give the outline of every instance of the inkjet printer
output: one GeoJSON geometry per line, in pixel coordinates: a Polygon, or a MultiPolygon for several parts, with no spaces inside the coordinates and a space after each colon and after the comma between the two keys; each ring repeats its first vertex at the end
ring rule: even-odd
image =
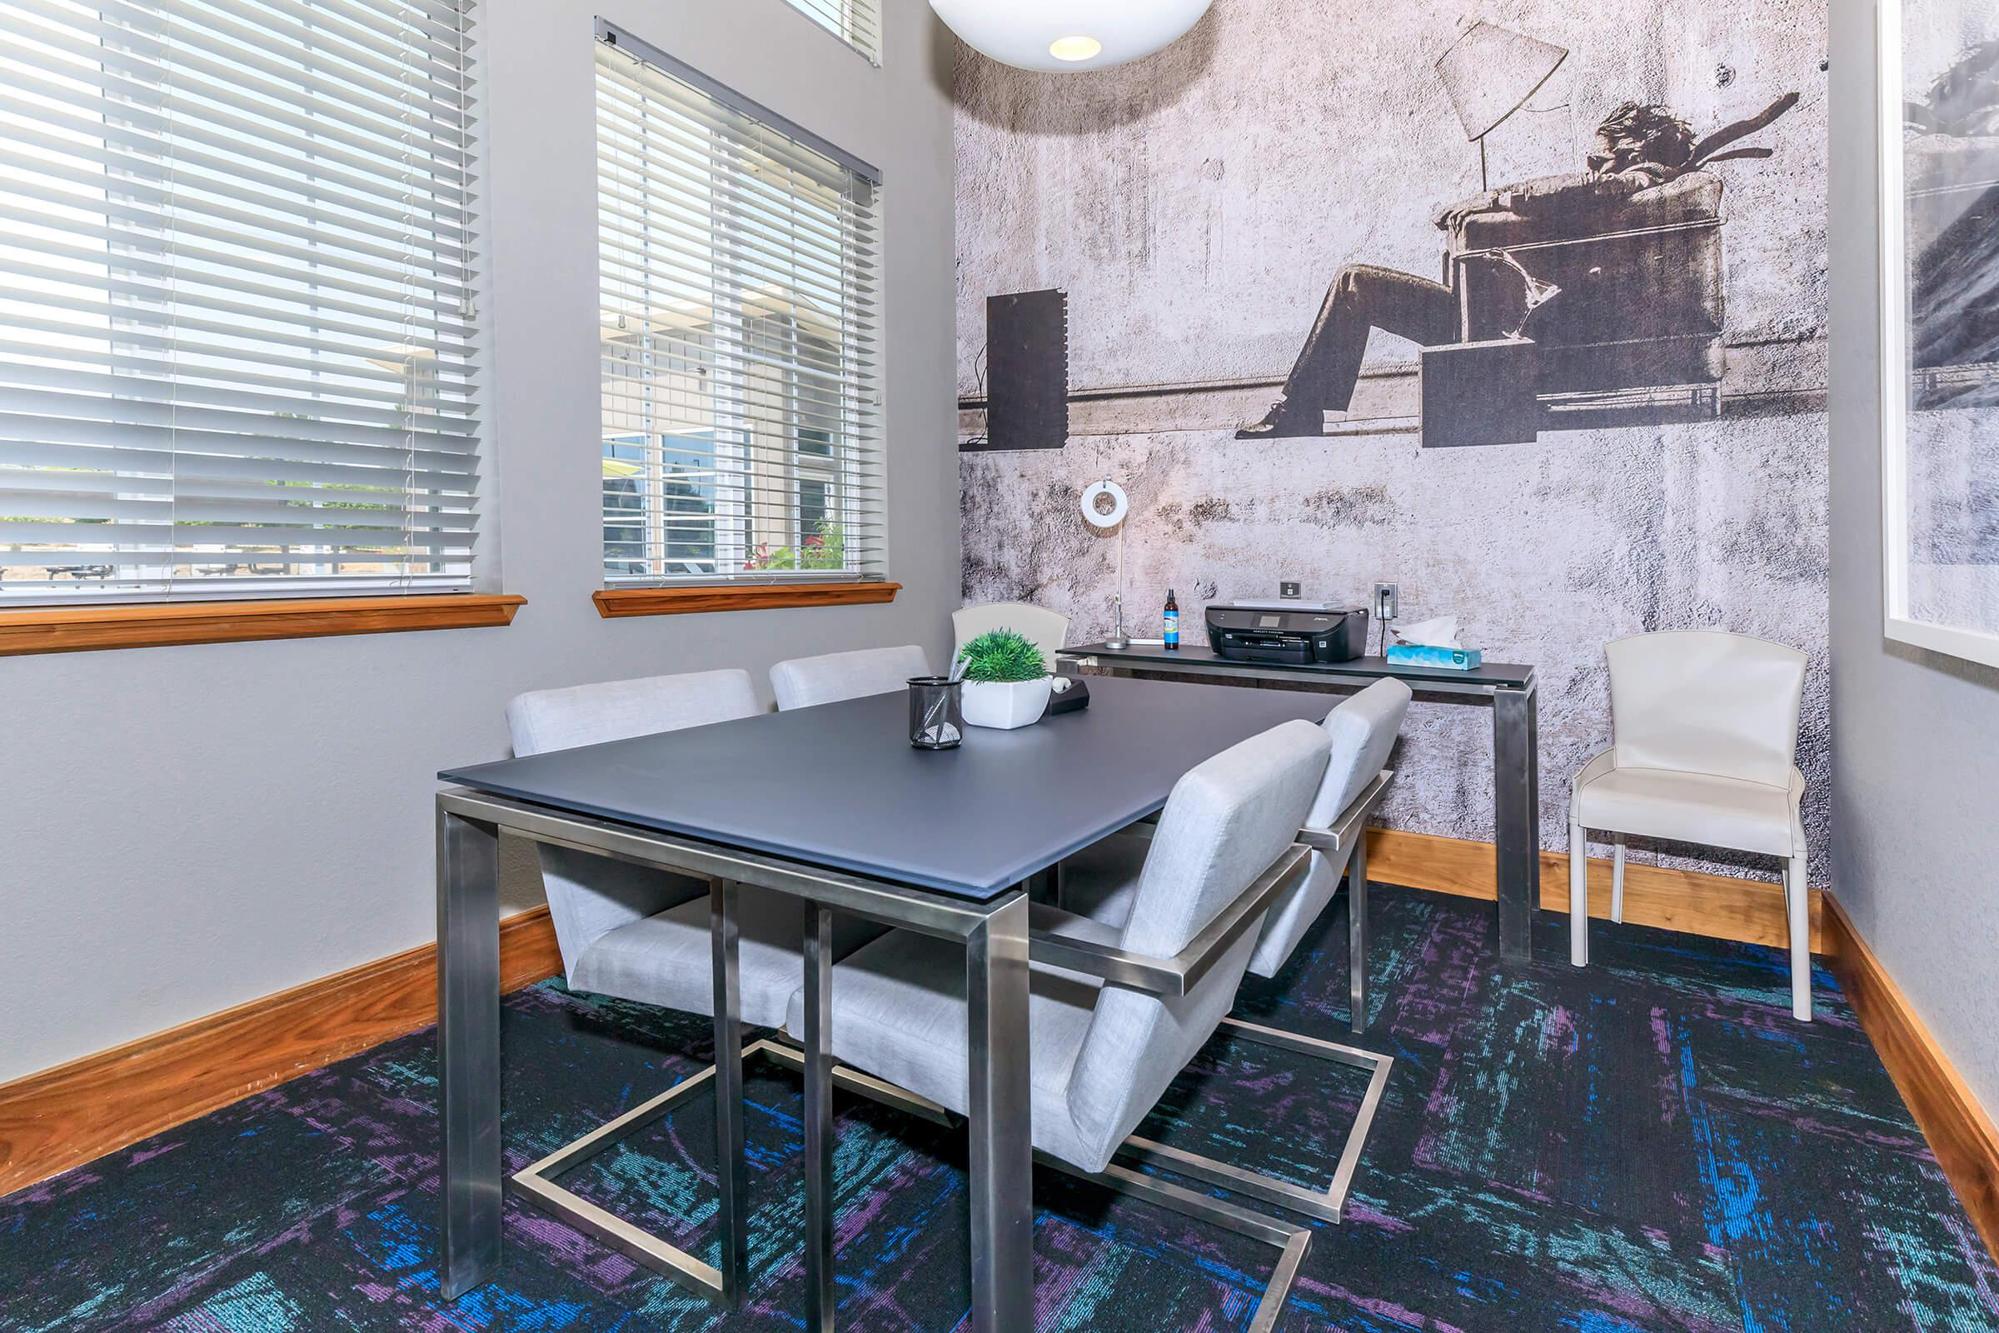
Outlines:
{"type": "Polygon", "coordinates": [[[1294,602],[1282,603],[1255,603],[1211,604],[1205,609],[1209,646],[1216,655],[1226,660],[1287,665],[1333,664],[1353,660],[1366,654],[1369,613],[1364,609],[1294,602]]]}

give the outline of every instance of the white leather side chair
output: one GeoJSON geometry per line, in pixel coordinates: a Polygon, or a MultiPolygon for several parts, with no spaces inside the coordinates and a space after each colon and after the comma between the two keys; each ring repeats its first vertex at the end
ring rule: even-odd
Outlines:
{"type": "Polygon", "coordinates": [[[782,711],[903,690],[908,678],[932,674],[925,651],[915,644],[897,647],[859,650],[783,661],[771,667],[769,675],[778,709],[782,711]]]}
{"type": "MultiPolygon", "coordinates": [[[[1385,766],[1411,699],[1410,689],[1399,680],[1383,678],[1331,709],[1322,725],[1329,741],[1329,762],[1297,839],[1311,849],[1305,879],[1273,902],[1246,970],[1268,978],[1280,972],[1345,878],[1349,897],[1349,1024],[1355,1035],[1364,1031],[1368,1012],[1368,916],[1366,823],[1394,775],[1385,766]]],[[[1227,1017],[1223,1022],[1232,1035],[1317,1059],[1367,1071],[1371,1078],[1357,1115],[1336,1153],[1329,1186],[1319,1190],[1136,1138],[1128,1142],[1142,1154],[1179,1172],[1328,1221],[1339,1222],[1393,1064],[1392,1056],[1227,1017]]],[[[1102,924],[1122,927],[1131,916],[1149,839],[1136,829],[1099,843],[1063,863],[1059,880],[1060,905],[1102,924]]]]}
{"type": "MultiPolygon", "coordinates": [[[[669,731],[750,716],[762,711],[748,673],[738,669],[598,683],[524,693],[508,703],[507,717],[514,755],[519,757],[669,731]]],[[[594,985],[595,963],[585,961],[593,945],[613,933],[700,897],[702,948],[706,950],[706,884],[567,848],[543,845],[538,848],[552,922],[569,984],[577,988],[703,1013],[710,1004],[688,989],[686,1005],[594,985]]]]}
{"type": "MultiPolygon", "coordinates": [[[[1032,917],[1031,959],[1054,947],[1056,963],[1030,961],[1031,1138],[1036,1151],[1076,1174],[1170,1207],[1200,1205],[1209,1219],[1240,1213],[1246,1227],[1277,1223],[1130,1171],[1105,1174],[1124,1141],[1227,1015],[1257,939],[1262,910],[1237,920],[1235,935],[1201,942],[1205,930],[1252,892],[1270,896],[1303,871],[1305,852],[1292,844],[1322,778],[1330,747],[1321,727],[1294,720],[1236,745],[1184,774],[1169,797],[1145,862],[1129,922],[1117,929],[1042,906],[1032,917]],[[1186,952],[1199,941],[1210,950],[1205,969],[1176,996],[1124,978],[1114,963],[1121,958],[1187,966],[1186,952]]],[[[962,1114],[970,1105],[963,949],[913,932],[892,931],[831,969],[825,1036],[833,1057],[962,1114]]],[[[786,1029],[796,1038],[805,1032],[803,991],[793,1002],[786,1029]]],[[[1285,1230],[1283,1244],[1302,1253],[1309,1230],[1285,1230]]],[[[1257,1327],[1268,1327],[1276,1307],[1266,1306],[1257,1327]]]]}
{"type": "MultiPolygon", "coordinates": [[[[711,1017],[715,1011],[711,890],[708,883],[567,848],[542,845],[539,850],[547,899],[570,988],[711,1017]]],[[[750,717],[764,712],[746,671],[731,669],[578,686],[523,694],[508,704],[507,717],[517,757],[750,717]]],[[[516,1174],[518,1192],[537,1206],[707,1296],[727,1298],[740,1287],[742,1246],[725,1237],[724,1252],[731,1270],[725,1274],[553,1184],[553,1177],[643,1128],[708,1076],[704,1073],[669,1089],[516,1174]]],[[[803,921],[795,898],[737,888],[738,970],[741,1019],[752,1026],[778,1027],[803,979],[803,921]]],[[[847,920],[835,937],[835,956],[878,933],[861,921],[847,920]]],[[[725,1230],[739,1223],[725,1214],[725,1230]]]]}
{"type": "MultiPolygon", "coordinates": [[[[713,1013],[707,884],[567,848],[543,846],[539,848],[550,910],[568,984],[576,989],[707,1016],[713,1013]]],[[[763,711],[746,671],[732,669],[588,685],[523,694],[509,705],[508,718],[517,757],[757,715],[763,711]]],[[[802,977],[802,924],[795,902],[778,894],[742,894],[739,903],[742,1018],[753,1026],[778,1027],[802,977]]]]}
{"type": "Polygon", "coordinates": [[[1612,834],[1613,846],[1612,919],[1622,922],[1626,837],[1639,836],[1774,856],[1783,860],[1795,1018],[1812,1018],[1810,930],[1806,840],[1800,813],[1805,778],[1793,762],[1807,656],[1788,646],[1724,631],[1650,632],[1607,644],[1614,744],[1591,759],[1574,778],[1570,808],[1570,916],[1572,965],[1585,966],[1589,955],[1586,841],[1589,829],[1612,834]]]}
{"type": "Polygon", "coordinates": [[[1060,613],[1026,603],[1005,602],[966,607],[952,613],[955,640],[952,659],[972,639],[993,629],[1008,628],[1021,634],[1036,645],[1053,671],[1058,650],[1065,645],[1069,622],[1068,617],[1060,613]]]}
{"type": "MultiPolygon", "coordinates": [[[[1367,1014],[1367,911],[1365,821],[1393,776],[1385,767],[1413,695],[1401,680],[1385,677],[1333,707],[1322,724],[1330,743],[1330,758],[1299,837],[1313,848],[1306,880],[1273,906],[1247,968],[1251,974],[1275,977],[1346,878],[1349,888],[1349,954],[1350,1030],[1364,1032],[1367,1014]]],[[[1142,829],[1105,839],[1063,863],[1060,881],[1060,906],[1108,925],[1122,926],[1130,915],[1147,843],[1142,829]]]]}

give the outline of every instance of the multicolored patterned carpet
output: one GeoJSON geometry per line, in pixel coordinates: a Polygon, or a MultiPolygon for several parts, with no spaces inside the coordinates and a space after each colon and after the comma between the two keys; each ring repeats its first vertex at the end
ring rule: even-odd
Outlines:
{"type": "MultiPolygon", "coordinates": [[[[1539,966],[1499,973],[1490,905],[1401,890],[1377,893],[1377,987],[1368,1044],[1399,1061],[1344,1226],[1320,1225],[1280,1328],[1369,1330],[1999,1330],[1999,1276],[1832,979],[1818,976],[1819,1022],[1803,1027],[1788,1017],[1785,970],[1776,953],[1637,928],[1598,927],[1597,966],[1567,968],[1562,918],[1540,922],[1539,966]]],[[[393,1042],[0,1201],[0,1329],[602,1330],[802,1328],[799,1084],[761,1060],[749,1071],[752,1288],[732,1317],[509,1199],[504,1273],[454,1306],[438,1300],[435,1066],[429,1033],[393,1042]]],[[[1271,1251],[1047,1171],[1037,1173],[1036,1291],[1042,1329],[1221,1330],[1245,1327],[1270,1267],[1271,1251]]],[[[960,1136],[868,1103],[842,1100],[838,1159],[841,1320],[854,1330],[952,1330],[967,1317],[966,1210],[960,1136]]],[[[706,1022],[569,992],[551,982],[509,997],[505,1011],[505,1132],[511,1171],[707,1063],[706,1022]]],[[[1146,1133],[1319,1185],[1331,1171],[1322,1151],[1351,1117],[1362,1073],[1221,1039],[1177,1085],[1146,1133]]],[[[567,1176],[569,1187],[685,1244],[712,1247],[711,1105],[699,1096],[653,1131],[567,1176]]],[[[1339,1040],[1345,1032],[1344,909],[1336,905],[1283,976],[1245,988],[1241,1016],[1339,1040]]]]}

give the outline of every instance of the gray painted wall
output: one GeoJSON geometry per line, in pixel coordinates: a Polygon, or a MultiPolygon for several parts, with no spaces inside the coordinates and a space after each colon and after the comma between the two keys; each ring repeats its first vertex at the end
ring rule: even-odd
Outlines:
{"type": "MultiPolygon", "coordinates": [[[[893,0],[879,71],[779,0],[486,0],[476,29],[486,77],[487,192],[482,211],[490,273],[486,583],[529,599],[512,628],[0,659],[0,761],[8,778],[0,808],[0,970],[12,994],[0,1040],[1,1081],[430,940],[434,936],[431,800],[439,767],[505,755],[504,702],[522,689],[740,664],[757,676],[785,656],[915,640],[942,659],[958,589],[952,316],[953,212],[950,57],[924,4],[893,0]],[[592,17],[601,14],[881,167],[886,177],[885,414],[890,476],[890,575],[905,585],[894,605],[603,621],[589,601],[600,575],[592,17]]],[[[540,887],[514,856],[509,899],[531,904],[540,887]]]]}
{"type": "Polygon", "coordinates": [[[1999,994],[1998,827],[1993,793],[1999,790],[1999,672],[1887,641],[1883,636],[1877,328],[1878,302],[1874,100],[1875,68],[1874,14],[1868,0],[1832,0],[1831,233],[1831,633],[1833,664],[1833,852],[1836,895],[1986,1108],[1999,1111],[1999,1030],[1992,1024],[1994,995],[1999,994]]]}

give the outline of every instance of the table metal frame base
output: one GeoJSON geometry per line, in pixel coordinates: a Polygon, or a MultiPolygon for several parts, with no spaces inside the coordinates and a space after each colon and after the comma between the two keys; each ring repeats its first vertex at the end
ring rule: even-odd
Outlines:
{"type": "MultiPolygon", "coordinates": [[[[806,1050],[795,1057],[776,1044],[751,1046],[804,1070],[808,1328],[829,1330],[834,1323],[832,1089],[838,1078],[825,1041],[832,969],[831,926],[835,911],[949,940],[964,947],[970,1068],[968,1122],[973,1333],[1006,1333],[1031,1325],[1033,1307],[1030,1109],[1025,1059],[1028,1046],[1029,899],[1019,888],[986,903],[957,899],[461,789],[438,793],[439,1033],[443,1128],[443,1294],[448,1301],[486,1281],[499,1265],[502,1186],[499,1103],[498,837],[501,832],[708,879],[710,887],[717,1051],[729,1056],[518,1174],[522,1196],[698,1291],[735,1303],[747,1268],[737,898],[743,884],[803,899],[806,1050]],[[554,1185],[548,1178],[641,1129],[709,1081],[716,1087],[722,1266],[708,1265],[554,1185]]],[[[1252,1333],[1273,1329],[1310,1243],[1311,1232],[1119,1165],[1090,1174],[1050,1162],[1081,1179],[1272,1245],[1279,1257],[1253,1319],[1252,1333]]],[[[1181,995],[1301,870],[1305,847],[1298,846],[1175,960],[1107,955],[1106,966],[1181,995]]],[[[907,1106],[912,1096],[877,1079],[852,1074],[846,1086],[907,1106]]]]}
{"type": "MultiPolygon", "coordinates": [[[[717,1158],[724,1260],[718,1269],[723,1301],[734,1302],[747,1264],[740,1052],[739,939],[734,900],[743,885],[804,899],[809,922],[802,968],[808,996],[824,1001],[830,981],[830,924],[834,911],[952,941],[964,950],[971,1082],[968,1124],[973,1333],[1006,1333],[1031,1325],[1033,1302],[1030,1114],[1028,1069],[1028,900],[1018,888],[981,903],[465,789],[438,792],[439,1037],[443,1143],[441,1290],[449,1301],[487,1281],[500,1265],[503,1185],[500,1114],[497,846],[500,833],[678,872],[709,881],[715,981],[716,1064],[717,1158]]],[[[810,1326],[829,1327],[832,1301],[830,1108],[831,1063],[809,998],[806,1035],[807,1267],[816,1293],[810,1326]]]]}

